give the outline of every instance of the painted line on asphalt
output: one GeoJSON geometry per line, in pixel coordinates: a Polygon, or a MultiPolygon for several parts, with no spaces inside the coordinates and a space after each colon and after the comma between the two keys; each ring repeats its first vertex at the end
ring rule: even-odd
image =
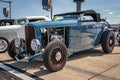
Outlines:
{"type": "MultiPolygon", "coordinates": [[[[116,64],[107,69],[103,71],[98,74],[97,74],[87,80],[90,80],[96,77],[101,77],[102,74],[118,66],[119,64],[120,66],[120,63],[116,64]]],[[[115,80],[113,79],[111,79],[111,80],[115,80]]],[[[110,80],[110,79],[109,79],[109,80],[110,80]]]]}
{"type": "Polygon", "coordinates": [[[78,68],[68,65],[66,65],[65,68],[75,72],[80,73],[91,76],[93,76],[87,79],[90,80],[93,78],[97,77],[104,80],[115,80],[115,78],[110,77],[103,75],[100,73],[93,72],[86,70],[78,68]]]}
{"type": "Polygon", "coordinates": [[[6,71],[14,75],[23,80],[35,80],[35,79],[28,76],[20,72],[15,70],[15,69],[9,67],[1,63],[0,64],[0,68],[1,68],[6,71]]]}

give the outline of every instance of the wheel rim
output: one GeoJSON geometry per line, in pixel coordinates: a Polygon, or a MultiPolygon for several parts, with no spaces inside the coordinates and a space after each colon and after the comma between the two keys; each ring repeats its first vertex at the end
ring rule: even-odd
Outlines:
{"type": "Polygon", "coordinates": [[[0,40],[0,52],[2,52],[6,50],[8,46],[8,44],[5,40],[1,39],[0,40]]]}
{"type": "Polygon", "coordinates": [[[114,44],[114,37],[110,36],[109,43],[109,47],[112,47],[114,44]]]}
{"type": "Polygon", "coordinates": [[[51,56],[51,60],[53,64],[53,65],[58,66],[56,67],[62,66],[63,62],[64,64],[65,56],[64,58],[65,55],[61,49],[59,48],[57,48],[53,50],[51,56]]]}
{"type": "Polygon", "coordinates": [[[22,59],[26,56],[24,55],[20,55],[18,54],[24,51],[25,51],[25,45],[23,45],[19,48],[15,48],[17,47],[13,46],[13,50],[15,55],[14,58],[16,55],[18,59],[22,59]]]}
{"type": "Polygon", "coordinates": [[[61,52],[57,52],[55,56],[56,61],[60,61],[60,60],[62,56],[61,57],[61,52]]]}

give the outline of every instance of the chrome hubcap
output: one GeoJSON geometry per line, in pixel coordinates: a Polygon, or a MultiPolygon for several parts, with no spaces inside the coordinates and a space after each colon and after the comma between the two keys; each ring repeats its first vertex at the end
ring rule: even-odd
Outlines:
{"type": "Polygon", "coordinates": [[[61,52],[57,52],[55,56],[56,61],[60,61],[62,57],[61,52]]]}
{"type": "Polygon", "coordinates": [[[110,39],[110,44],[112,44],[112,39],[110,39]]]}
{"type": "Polygon", "coordinates": [[[7,46],[7,42],[3,40],[0,40],[0,51],[2,51],[6,50],[7,46]]]}

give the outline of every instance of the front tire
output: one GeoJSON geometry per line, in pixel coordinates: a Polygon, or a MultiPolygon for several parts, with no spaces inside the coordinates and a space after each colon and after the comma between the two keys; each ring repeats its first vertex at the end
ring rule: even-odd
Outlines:
{"type": "Polygon", "coordinates": [[[52,42],[48,44],[43,54],[43,62],[46,68],[50,71],[55,72],[63,69],[63,68],[66,63],[68,57],[67,54],[67,49],[64,43],[63,43],[59,41],[52,41],[52,42]]]}
{"type": "Polygon", "coordinates": [[[111,53],[113,51],[115,43],[115,36],[113,32],[114,31],[105,31],[102,36],[102,43],[101,41],[103,51],[106,53],[111,53]]]}
{"type": "MultiPolygon", "coordinates": [[[[16,40],[12,40],[9,44],[8,49],[8,55],[15,60],[16,60],[15,56],[19,53],[20,53],[20,49],[22,48],[19,49],[15,48],[14,41],[16,40]]],[[[18,56],[18,59],[22,59],[26,56],[18,56]]],[[[23,46],[21,47],[23,48],[25,47],[23,46]]],[[[22,43],[25,44],[25,43],[26,42],[22,43]]]]}
{"type": "Polygon", "coordinates": [[[2,37],[0,37],[0,53],[2,53],[6,52],[8,48],[8,44],[9,42],[6,38],[2,37]]]}

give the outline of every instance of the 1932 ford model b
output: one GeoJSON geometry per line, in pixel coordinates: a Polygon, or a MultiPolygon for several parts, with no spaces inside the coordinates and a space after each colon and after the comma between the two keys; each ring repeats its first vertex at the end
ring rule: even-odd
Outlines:
{"type": "Polygon", "coordinates": [[[91,49],[96,47],[100,45],[102,46],[103,51],[107,53],[111,53],[114,47],[115,39],[113,31],[108,28],[110,27],[108,23],[100,18],[100,14],[95,12],[94,10],[88,10],[86,11],[76,12],[70,13],[60,14],[53,16],[56,18],[52,21],[48,21],[36,23],[34,22],[30,23],[26,26],[25,27],[25,35],[26,41],[24,41],[20,38],[15,39],[11,42],[9,46],[8,53],[12,58],[17,60],[18,61],[24,60],[29,62],[38,59],[42,59],[44,64],[47,69],[54,72],[54,71],[58,71],[62,69],[66,63],[68,56],[75,52],[91,49]]]}

